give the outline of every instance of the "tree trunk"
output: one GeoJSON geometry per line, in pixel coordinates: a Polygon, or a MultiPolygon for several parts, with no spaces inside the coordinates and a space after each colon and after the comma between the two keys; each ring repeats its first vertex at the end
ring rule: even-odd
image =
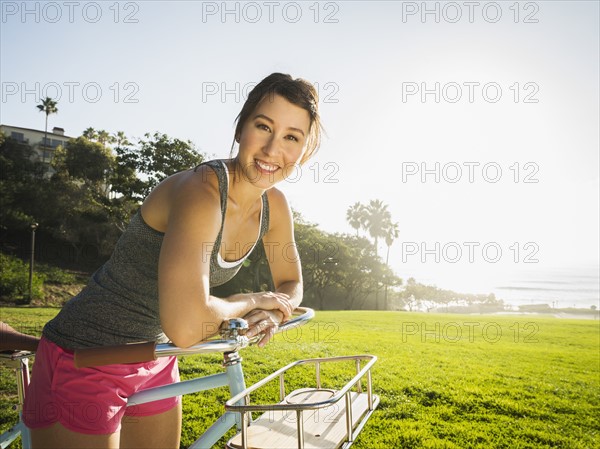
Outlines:
{"type": "MultiPolygon", "coordinates": [[[[384,310],[388,310],[388,280],[386,279],[385,283],[384,302],[384,310]]],[[[389,269],[389,256],[390,246],[387,247],[386,260],[386,265],[389,269]]]]}
{"type": "Polygon", "coordinates": [[[43,143],[42,154],[42,160],[45,161],[44,154],[44,148],[46,147],[47,143],[47,133],[48,115],[49,115],[47,111],[46,110],[45,128],[45,134],[43,143]]]}

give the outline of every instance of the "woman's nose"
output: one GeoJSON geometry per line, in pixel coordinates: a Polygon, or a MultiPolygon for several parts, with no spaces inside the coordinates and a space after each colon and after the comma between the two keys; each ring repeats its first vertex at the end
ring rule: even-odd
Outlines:
{"type": "Polygon", "coordinates": [[[267,142],[265,142],[265,144],[262,149],[265,154],[270,155],[276,154],[278,149],[278,145],[276,139],[274,135],[271,135],[267,142]]]}

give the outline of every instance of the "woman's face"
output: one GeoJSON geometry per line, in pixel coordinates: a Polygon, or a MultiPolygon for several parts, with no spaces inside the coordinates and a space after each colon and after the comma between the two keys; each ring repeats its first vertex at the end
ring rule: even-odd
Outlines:
{"type": "Polygon", "coordinates": [[[302,157],[304,153],[310,125],[310,116],[306,110],[290,102],[280,95],[271,96],[267,95],[248,118],[242,129],[239,141],[239,148],[238,161],[246,179],[259,188],[267,189],[289,176],[295,175],[295,166],[302,157]]]}

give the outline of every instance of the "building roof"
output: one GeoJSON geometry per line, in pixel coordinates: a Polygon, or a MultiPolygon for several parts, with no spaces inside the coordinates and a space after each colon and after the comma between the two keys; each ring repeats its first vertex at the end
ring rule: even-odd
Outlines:
{"type": "MultiPolygon", "coordinates": [[[[0,124],[0,127],[4,127],[23,130],[37,132],[44,134],[46,132],[43,130],[39,130],[30,128],[26,128],[22,127],[3,124],[0,124]]],[[[47,134],[49,135],[66,138],[67,139],[73,138],[73,137],[62,134],[53,133],[52,131],[48,130],[47,134]]]]}

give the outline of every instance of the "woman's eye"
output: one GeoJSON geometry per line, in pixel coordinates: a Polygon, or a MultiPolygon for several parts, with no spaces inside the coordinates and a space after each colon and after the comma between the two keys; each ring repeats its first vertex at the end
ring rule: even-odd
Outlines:
{"type": "Polygon", "coordinates": [[[295,137],[296,136],[291,135],[289,135],[288,138],[296,142],[299,140],[295,137]]]}
{"type": "Polygon", "coordinates": [[[267,125],[263,124],[259,124],[261,123],[257,124],[257,127],[260,129],[267,130],[265,131],[270,131],[270,129],[267,125]]]}

